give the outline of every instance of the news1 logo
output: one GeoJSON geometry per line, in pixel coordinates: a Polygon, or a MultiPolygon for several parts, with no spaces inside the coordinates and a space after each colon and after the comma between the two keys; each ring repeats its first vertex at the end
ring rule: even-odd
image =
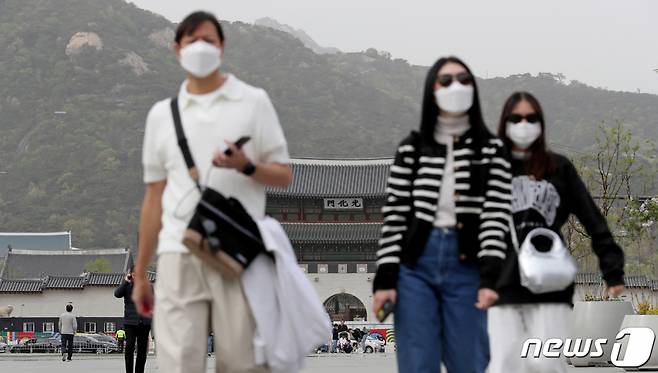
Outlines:
{"type": "MultiPolygon", "coordinates": [[[[631,327],[620,330],[614,340],[618,341],[624,340],[628,336],[627,342],[615,342],[612,347],[611,360],[612,364],[617,367],[628,368],[639,368],[646,364],[650,359],[655,341],[655,334],[652,329],[643,327],[631,327]],[[622,346],[625,346],[625,352],[623,358],[620,358],[622,350],[622,346]]],[[[531,357],[536,358],[543,356],[549,358],[558,358],[562,355],[568,358],[589,356],[595,358],[603,356],[604,352],[604,346],[608,343],[608,339],[571,339],[569,338],[564,340],[555,338],[549,339],[542,343],[541,339],[531,338],[524,342],[521,353],[521,358],[528,358],[531,346],[535,346],[531,357]]]]}

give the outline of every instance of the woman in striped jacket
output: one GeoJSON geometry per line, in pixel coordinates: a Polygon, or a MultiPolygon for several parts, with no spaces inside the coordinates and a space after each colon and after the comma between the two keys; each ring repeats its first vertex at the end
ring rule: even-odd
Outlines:
{"type": "Polygon", "coordinates": [[[506,158],[503,143],[486,129],[481,113],[476,82],[468,67],[454,56],[438,60],[430,70],[426,79],[421,118],[420,132],[412,132],[398,147],[387,184],[387,202],[383,209],[384,221],[377,262],[378,266],[374,284],[374,308],[376,312],[388,301],[395,303],[395,323],[399,371],[404,372],[439,372],[440,362],[444,362],[449,372],[483,373],[489,361],[489,351],[485,310],[496,301],[497,295],[493,288],[507,249],[505,238],[510,217],[511,183],[510,165],[506,158]]]}

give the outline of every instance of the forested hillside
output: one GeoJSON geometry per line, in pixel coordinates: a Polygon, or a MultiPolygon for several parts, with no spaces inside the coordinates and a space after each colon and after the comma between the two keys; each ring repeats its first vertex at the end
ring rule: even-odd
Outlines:
{"type": "MultiPolygon", "coordinates": [[[[140,156],[144,117],[153,102],[176,93],[183,75],[171,50],[174,25],[162,17],[120,0],[0,0],[0,231],[72,230],[75,247],[134,246],[140,197],[142,192],[140,156]]],[[[274,102],[289,141],[292,155],[310,157],[359,157],[390,156],[397,141],[418,124],[421,89],[426,69],[372,49],[359,53],[316,54],[292,35],[262,26],[224,22],[227,39],[225,68],[250,84],[265,88],[274,102]]],[[[503,99],[516,88],[534,91],[544,104],[550,124],[550,137],[560,151],[576,150],[584,153],[593,142],[595,128],[602,121],[622,120],[638,138],[658,138],[658,96],[606,91],[575,82],[566,84],[562,76],[546,74],[534,76],[526,75],[480,80],[486,120],[494,127],[503,99]]],[[[437,56],[447,52],[437,49],[437,56]]]]}

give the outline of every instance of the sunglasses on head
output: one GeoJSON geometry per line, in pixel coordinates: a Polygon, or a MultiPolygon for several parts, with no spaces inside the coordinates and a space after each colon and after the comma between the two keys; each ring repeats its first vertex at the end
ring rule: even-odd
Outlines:
{"type": "Polygon", "coordinates": [[[536,123],[540,122],[540,120],[539,115],[533,113],[531,114],[523,115],[517,114],[513,114],[509,115],[508,120],[510,122],[515,124],[519,123],[525,119],[528,123],[536,123]]]}
{"type": "Polygon", "coordinates": [[[473,78],[471,74],[467,72],[462,72],[455,75],[449,74],[440,74],[437,78],[437,82],[443,87],[447,87],[451,85],[455,79],[464,85],[469,85],[473,83],[473,78]]]}

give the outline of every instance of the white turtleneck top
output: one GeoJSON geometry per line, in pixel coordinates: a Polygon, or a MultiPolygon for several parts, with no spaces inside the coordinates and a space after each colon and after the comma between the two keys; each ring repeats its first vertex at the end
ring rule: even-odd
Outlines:
{"type": "Polygon", "coordinates": [[[454,165],[454,157],[453,150],[454,138],[462,136],[470,127],[468,114],[460,117],[443,117],[439,116],[435,130],[435,140],[440,144],[446,145],[446,162],[440,188],[439,200],[434,223],[435,227],[449,228],[453,228],[457,225],[455,209],[455,188],[454,165]]]}

